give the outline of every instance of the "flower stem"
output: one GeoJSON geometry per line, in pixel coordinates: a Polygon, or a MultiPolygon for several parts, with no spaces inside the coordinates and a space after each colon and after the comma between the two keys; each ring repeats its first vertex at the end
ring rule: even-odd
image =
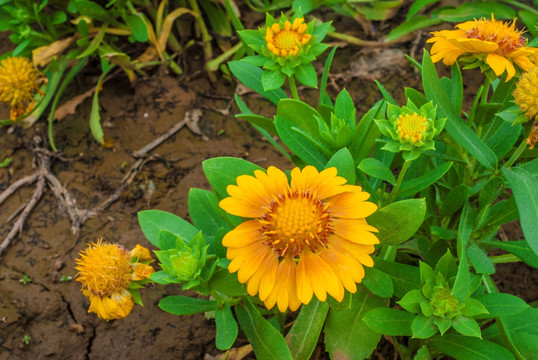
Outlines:
{"type": "Polygon", "coordinates": [[[505,166],[508,168],[510,168],[520,156],[526,148],[527,147],[527,143],[525,139],[523,139],[523,140],[518,147],[514,152],[506,163],[505,166]]]}
{"type": "Polygon", "coordinates": [[[288,79],[291,92],[294,99],[299,100],[300,100],[297,89],[296,83],[293,75],[289,76],[288,75],[288,79]]]}
{"type": "Polygon", "coordinates": [[[398,194],[399,189],[408,169],[411,162],[412,161],[406,160],[405,161],[401,169],[397,179],[396,184],[393,188],[386,202],[386,204],[391,202],[395,199],[398,194]]]}

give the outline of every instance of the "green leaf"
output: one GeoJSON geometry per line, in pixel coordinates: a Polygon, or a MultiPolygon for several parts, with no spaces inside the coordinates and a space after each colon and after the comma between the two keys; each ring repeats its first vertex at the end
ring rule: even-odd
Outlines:
{"type": "Polygon", "coordinates": [[[481,338],[481,333],[480,328],[477,322],[473,318],[460,315],[452,318],[452,325],[455,330],[461,334],[467,336],[472,337],[476,337],[481,338]]]}
{"type": "Polygon", "coordinates": [[[350,150],[351,154],[357,163],[364,158],[369,157],[376,142],[375,140],[380,136],[380,132],[374,121],[375,118],[382,116],[384,117],[385,107],[385,101],[380,100],[362,117],[357,126],[350,150]]]}
{"type": "Polygon", "coordinates": [[[444,217],[452,214],[459,210],[466,203],[470,193],[471,189],[465,185],[462,184],[453,188],[446,196],[439,210],[439,217],[444,217]]]}
{"type": "Polygon", "coordinates": [[[439,106],[438,111],[442,112],[447,118],[445,128],[451,136],[484,166],[492,171],[497,166],[497,158],[495,154],[476,134],[461,118],[451,103],[446,93],[442,87],[434,65],[428,52],[424,51],[422,66],[423,66],[422,76],[425,93],[427,98],[435,100],[435,104],[439,106]]]}
{"type": "Polygon", "coordinates": [[[345,88],[338,95],[335,101],[335,114],[337,118],[345,120],[351,129],[355,129],[356,125],[356,109],[353,100],[345,88]]]}
{"type": "Polygon", "coordinates": [[[293,359],[296,360],[309,360],[316,346],[327,315],[329,310],[328,302],[320,302],[315,296],[310,303],[302,307],[300,312],[287,335],[286,336],[286,340],[289,345],[293,359]]]}
{"type": "Polygon", "coordinates": [[[177,295],[173,295],[165,297],[159,302],[158,306],[163,310],[172,314],[177,315],[188,315],[210,311],[216,310],[218,306],[216,300],[208,300],[177,295]]]}
{"type": "Polygon", "coordinates": [[[444,162],[444,163],[432,170],[421,176],[408,181],[404,180],[398,193],[398,197],[407,197],[414,196],[420,191],[426,188],[434,183],[442,177],[449,170],[453,163],[451,162],[444,162]]]}
{"type": "Polygon", "coordinates": [[[261,77],[261,80],[264,91],[269,91],[279,89],[282,87],[287,77],[279,71],[264,70],[261,77]]]}
{"type": "Polygon", "coordinates": [[[274,135],[276,135],[277,134],[276,129],[272,120],[268,118],[259,115],[245,114],[240,114],[235,116],[241,119],[245,120],[252,124],[256,125],[262,128],[268,132],[274,135]]]}
{"type": "Polygon", "coordinates": [[[480,315],[481,318],[492,318],[504,316],[512,316],[521,313],[530,307],[525,301],[518,297],[507,293],[489,293],[476,297],[476,300],[480,301],[484,307],[488,310],[489,314],[480,315]]]}
{"type": "Polygon", "coordinates": [[[124,17],[127,24],[131,30],[135,39],[140,42],[144,42],[148,41],[148,34],[146,26],[143,20],[139,16],[135,15],[128,15],[124,17]]]}
{"type": "Polygon", "coordinates": [[[411,324],[415,316],[414,314],[404,311],[391,308],[377,307],[365,314],[363,321],[373,330],[384,335],[393,336],[411,336],[411,324]]]}
{"type": "Polygon", "coordinates": [[[317,104],[322,105],[324,96],[327,95],[326,90],[327,80],[329,75],[330,69],[334,55],[337,49],[337,46],[334,46],[327,57],[322,74],[320,84],[319,102],[317,104]]]}
{"type": "Polygon", "coordinates": [[[316,118],[322,119],[322,115],[313,108],[307,104],[299,100],[291,99],[284,99],[278,103],[277,110],[277,116],[284,119],[300,129],[304,130],[318,140],[320,137],[318,123],[316,118]]]}
{"type": "Polygon", "coordinates": [[[355,184],[356,180],[355,167],[352,156],[347,148],[342,148],[333,155],[326,164],[326,168],[332,167],[336,167],[338,172],[338,176],[342,176],[346,179],[348,184],[355,184]]]}
{"type": "Polygon", "coordinates": [[[408,292],[422,287],[420,280],[420,273],[418,267],[385,260],[378,258],[374,258],[374,267],[389,275],[392,279],[394,287],[394,295],[399,298],[403,298],[408,292]]]}
{"type": "Polygon", "coordinates": [[[241,328],[247,337],[253,349],[255,354],[258,359],[277,360],[292,360],[293,359],[290,351],[283,336],[276,328],[263,318],[257,309],[250,301],[247,297],[244,297],[242,304],[236,306],[235,309],[241,328]]]}
{"type": "Polygon", "coordinates": [[[516,168],[509,169],[503,168],[503,173],[509,184],[512,189],[519,213],[520,217],[521,225],[526,240],[533,251],[538,255],[538,221],[535,220],[538,218],[538,188],[536,185],[538,181],[538,177],[533,175],[524,169],[516,168]]]}
{"type": "Polygon", "coordinates": [[[411,238],[423,223],[426,212],[426,207],[425,198],[420,199],[412,199],[404,200],[392,203],[378,210],[368,217],[368,223],[375,227],[380,231],[377,235],[382,245],[398,245],[411,238]]]}
{"type": "Polygon", "coordinates": [[[322,151],[318,149],[318,145],[313,142],[311,138],[296,130],[293,124],[286,119],[276,116],[275,119],[275,124],[278,134],[281,139],[292,152],[304,162],[314,166],[319,170],[324,169],[328,159],[322,151]]]}
{"type": "Polygon", "coordinates": [[[158,247],[162,250],[176,249],[176,245],[178,241],[178,235],[170,232],[166,230],[160,229],[158,237],[158,247]]]}
{"type": "Polygon", "coordinates": [[[201,230],[204,236],[215,236],[219,228],[229,228],[224,218],[226,214],[219,206],[214,194],[210,191],[194,188],[190,188],[188,195],[188,207],[191,220],[196,227],[201,230]]]}
{"type": "Polygon", "coordinates": [[[411,325],[412,337],[415,338],[422,339],[426,339],[431,337],[436,334],[438,330],[433,321],[432,317],[426,317],[420,313],[419,315],[415,315],[411,325]]]}
{"type": "Polygon", "coordinates": [[[467,247],[466,252],[467,256],[471,264],[477,273],[482,274],[491,274],[495,273],[495,268],[493,263],[491,259],[487,255],[483,249],[479,247],[476,243],[473,242],[467,247]]]}
{"type": "Polygon", "coordinates": [[[502,178],[497,176],[491,176],[479,193],[479,209],[481,210],[498,198],[504,187],[504,182],[502,178]]]}
{"type": "Polygon", "coordinates": [[[424,95],[415,89],[406,87],[404,90],[405,92],[405,97],[419,108],[421,107],[428,102],[424,95]]]}
{"type": "Polygon", "coordinates": [[[407,34],[412,32],[423,28],[433,26],[442,23],[442,20],[433,18],[429,18],[423,15],[419,15],[406,21],[392,30],[386,37],[384,40],[390,42],[396,40],[407,34]]]}
{"type": "Polygon", "coordinates": [[[352,298],[352,304],[350,309],[345,311],[331,311],[327,319],[324,331],[324,340],[326,348],[332,359],[338,359],[347,360],[368,358],[377,346],[382,335],[375,331],[371,330],[362,319],[367,312],[375,308],[381,307],[385,307],[386,300],[369,294],[364,288],[360,287],[352,298]]]}
{"type": "Polygon", "coordinates": [[[455,22],[462,22],[483,17],[490,19],[492,14],[495,14],[495,19],[503,19],[512,20],[516,15],[515,10],[504,4],[484,1],[479,3],[464,3],[456,8],[443,8],[437,15],[438,18],[444,21],[455,22]]]}
{"type": "Polygon", "coordinates": [[[261,81],[263,70],[256,66],[242,61],[229,61],[228,65],[233,75],[242,83],[249,88],[263,96],[270,101],[276,104],[282,99],[288,98],[287,97],[286,93],[281,89],[265,91],[261,81]]]}
{"type": "Polygon", "coordinates": [[[112,23],[116,23],[115,19],[110,15],[108,11],[95,2],[87,0],[75,0],[72,4],[77,12],[81,14],[80,15],[88,17],[93,20],[96,20],[104,22],[112,23]]]}
{"type": "Polygon", "coordinates": [[[219,199],[229,197],[226,189],[228,185],[236,185],[238,176],[243,175],[253,175],[255,170],[264,170],[264,169],[243,159],[231,157],[220,157],[216,158],[213,158],[203,161],[202,166],[205,175],[216,194],[219,199]]]}
{"type": "Polygon", "coordinates": [[[180,237],[183,241],[187,242],[197,234],[199,230],[183,219],[173,214],[164,211],[156,210],[147,210],[138,212],[138,220],[143,233],[152,244],[159,247],[159,237],[161,230],[165,230],[180,237]]]}
{"type": "Polygon", "coordinates": [[[495,343],[474,337],[469,337],[458,335],[445,334],[444,336],[436,336],[430,340],[430,346],[435,349],[458,360],[513,360],[514,358],[512,354],[505,348],[495,343]]]}
{"type": "Polygon", "coordinates": [[[228,304],[225,304],[223,308],[219,308],[215,311],[216,333],[216,347],[220,350],[226,350],[230,348],[236,340],[238,333],[238,325],[228,304]]]}
{"type": "Polygon", "coordinates": [[[90,115],[90,128],[92,135],[100,144],[104,144],[104,133],[101,126],[100,120],[101,120],[99,108],[99,90],[101,87],[102,80],[103,80],[106,73],[103,73],[100,77],[97,84],[96,89],[93,95],[92,105],[90,115]]]}
{"type": "Polygon", "coordinates": [[[295,68],[294,77],[302,84],[308,87],[317,88],[317,74],[312,64],[309,62],[295,68]]]}
{"type": "Polygon", "coordinates": [[[538,268],[538,256],[529,246],[527,241],[523,240],[519,241],[492,241],[483,241],[482,243],[485,245],[494,246],[504,250],[518,257],[522,260],[527,264],[536,268],[538,268]]]}
{"type": "Polygon", "coordinates": [[[231,297],[236,297],[240,296],[247,295],[247,287],[239,282],[236,273],[230,273],[227,268],[221,268],[216,270],[210,280],[208,285],[209,289],[213,291],[217,291],[223,294],[227,295],[231,297]]]}
{"type": "Polygon", "coordinates": [[[358,167],[361,171],[370,176],[381,179],[390,183],[394,185],[397,182],[391,170],[387,167],[380,161],[374,158],[364,158],[360,163],[358,167]]]}
{"type": "Polygon", "coordinates": [[[394,291],[394,288],[391,277],[383,272],[373,267],[365,267],[365,276],[362,282],[365,287],[371,292],[379,297],[388,298],[392,296],[394,291]]]}

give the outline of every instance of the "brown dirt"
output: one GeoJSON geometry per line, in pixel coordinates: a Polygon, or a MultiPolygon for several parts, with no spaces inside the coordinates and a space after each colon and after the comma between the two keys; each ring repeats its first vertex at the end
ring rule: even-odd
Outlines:
{"type": "MultiPolygon", "coordinates": [[[[101,147],[92,139],[88,125],[90,103],[87,99],[75,113],[54,125],[54,137],[64,159],[54,159],[51,170],[75,199],[80,209],[94,207],[113,193],[135,160],[132,154],[180,121],[188,110],[199,109],[204,113],[199,121],[200,135],[184,128],[152,152],[152,157],[117,201],[96,217],[85,222],[77,236],[72,234],[70,220],[48,188],[26,223],[22,231],[0,259],[0,360],[49,358],[54,359],[204,359],[219,354],[214,344],[215,323],[199,315],[178,317],[163,312],[156,306],[163,296],[182,292],[176,287],[151,286],[141,291],[144,307],[136,306],[131,315],[122,320],[106,322],[87,312],[88,301],[81,293],[79,283],[74,281],[60,282],[61,275],[75,277],[74,261],[86,243],[102,238],[132,248],[138,243],[150,247],[137,224],[137,212],[146,209],[161,209],[187,218],[187,194],[190,187],[209,188],[200,164],[204,159],[220,156],[242,157],[263,167],[271,165],[287,168],[293,166],[248,124],[233,117],[237,110],[232,102],[236,84],[221,77],[215,85],[209,82],[200,68],[201,59],[198,53],[186,54],[186,75],[180,78],[160,72],[131,86],[121,75],[108,82],[100,96],[102,121],[106,136],[112,140],[112,148],[101,147]],[[33,280],[25,285],[19,281],[26,275],[33,280]],[[20,341],[27,335],[31,337],[28,345],[20,341]]],[[[376,78],[402,103],[403,86],[419,86],[419,78],[403,56],[412,45],[404,49],[359,49],[351,46],[339,48],[328,90],[334,94],[346,87],[354,99],[360,116],[381,96],[372,80],[376,78]]],[[[0,192],[19,179],[34,172],[29,144],[35,136],[46,138],[46,123],[42,119],[31,128],[0,128],[0,161],[7,157],[14,158],[10,167],[0,169],[0,192]]],[[[0,239],[4,239],[14,223],[7,219],[32,196],[33,185],[21,189],[0,207],[0,239]]],[[[268,116],[274,111],[270,104],[251,94],[247,101],[255,112],[268,116]]],[[[70,92],[74,95],[85,92],[96,80],[89,72],[70,92]]],[[[305,98],[317,98],[317,92],[303,89],[305,98]]],[[[0,118],[6,118],[7,109],[0,108],[0,118]]]]}

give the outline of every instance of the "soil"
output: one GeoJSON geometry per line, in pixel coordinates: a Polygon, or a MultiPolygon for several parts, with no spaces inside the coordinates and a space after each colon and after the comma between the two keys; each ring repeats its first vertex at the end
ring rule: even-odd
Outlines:
{"type": "MultiPolygon", "coordinates": [[[[71,209],[93,209],[111,196],[120,186],[124,177],[137,160],[133,154],[188,116],[190,123],[151,152],[134,177],[115,202],[81,224],[79,232],[73,234],[73,225],[64,207],[47,184],[42,197],[27,219],[20,233],[0,258],[0,360],[23,359],[212,359],[222,353],[214,346],[215,324],[201,315],[177,317],[161,311],[157,305],[162,296],[181,293],[178,287],[149,286],[141,291],[144,307],[136,306],[131,314],[123,320],[106,322],[87,312],[89,303],[80,290],[80,283],[73,281],[75,260],[88,243],[100,239],[121,244],[130,249],[139,243],[152,249],[137,224],[137,212],[148,209],[165,210],[187,219],[187,195],[190,187],[209,188],[201,167],[202,160],[219,156],[240,157],[266,168],[271,165],[291,169],[292,164],[259,135],[251,125],[233,117],[238,111],[232,96],[242,93],[254,112],[271,117],[275,107],[220,74],[217,82],[210,82],[203,71],[200,48],[195,47],[184,56],[185,75],[180,77],[168,73],[162,69],[132,85],[121,73],[106,83],[100,95],[102,123],[110,147],[100,146],[91,136],[88,124],[91,100],[85,100],[75,112],[54,125],[54,139],[60,151],[58,156],[40,153],[51,160],[50,170],[76,202],[71,209]],[[32,280],[24,285],[25,276],[32,280]]],[[[390,48],[362,49],[352,46],[343,46],[338,50],[328,89],[334,95],[344,87],[351,93],[360,116],[381,97],[372,79],[378,79],[402,104],[403,86],[420,87],[419,76],[403,56],[423,47],[424,37],[390,48]]],[[[36,139],[42,148],[48,148],[46,120],[42,119],[28,130],[18,126],[0,128],[0,161],[7,157],[14,159],[8,167],[0,169],[0,193],[19,179],[36,172],[36,139]]],[[[535,270],[520,264],[499,266],[496,278],[504,291],[514,293],[529,301],[538,300],[535,270]]],[[[0,239],[5,239],[17,219],[10,219],[33,195],[36,183],[21,188],[0,206],[0,239]]],[[[95,85],[97,73],[88,72],[68,91],[74,97],[95,85]]],[[[317,91],[300,89],[303,99],[317,99],[317,91]]],[[[386,345],[377,351],[377,359],[392,350],[386,345]]],[[[8,117],[8,108],[1,107],[0,118],[8,117]]],[[[236,347],[247,344],[246,339],[239,337],[236,347]]],[[[322,60],[316,65],[321,73],[322,60]]],[[[317,358],[327,358],[320,351],[317,358]]]]}

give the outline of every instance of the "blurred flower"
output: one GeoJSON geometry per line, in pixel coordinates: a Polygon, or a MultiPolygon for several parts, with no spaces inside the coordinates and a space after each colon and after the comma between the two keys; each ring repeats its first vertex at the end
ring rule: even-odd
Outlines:
{"type": "Polygon", "coordinates": [[[0,61],[0,102],[8,103],[11,108],[10,117],[11,121],[15,121],[32,110],[34,106],[34,102],[32,97],[34,92],[39,91],[39,85],[47,79],[32,65],[29,60],[23,57],[9,57],[0,61]]]}
{"type": "Polygon", "coordinates": [[[526,141],[530,145],[530,149],[533,149],[538,139],[538,66],[534,66],[521,76],[513,93],[514,101],[525,114],[525,117],[529,120],[534,120],[529,136],[526,141]]]}
{"type": "Polygon", "coordinates": [[[96,243],[89,244],[86,250],[80,252],[81,257],[76,260],[77,265],[75,269],[79,271],[76,280],[82,283],[83,294],[90,299],[90,306],[88,312],[95,312],[99,318],[107,320],[124,318],[130,313],[134,305],[133,296],[129,290],[131,282],[149,279],[154,270],[151,266],[145,263],[139,262],[143,257],[137,253],[145,254],[144,260],[152,260],[148,250],[138,245],[131,253],[121,245],[105,243],[100,240],[96,243]]]}
{"type": "Polygon", "coordinates": [[[228,268],[230,272],[237,272],[240,283],[247,283],[247,291],[252,296],[257,294],[269,310],[276,304],[282,313],[289,307],[293,312],[302,304],[308,304],[314,293],[320,301],[326,301],[327,293],[338,301],[342,301],[346,289],[353,293],[357,290],[356,283],[361,282],[364,275],[363,266],[374,266],[370,255],[379,241],[373,233],[378,230],[367,224],[365,218],[377,210],[377,205],[366,201],[370,195],[357,186],[345,184],[346,180],[338,175],[335,167],[318,172],[313,166],[307,166],[302,170],[296,168],[291,171],[291,184],[283,172],[275,167],[269,167],[267,172],[256,170],[254,176],[242,175],[237,178],[237,185],[229,185],[227,190],[230,197],[223,199],[218,205],[230,214],[253,219],[245,221],[227,234],[221,243],[227,248],[227,256],[231,261],[228,268]]]}
{"type": "Polygon", "coordinates": [[[302,47],[308,43],[311,38],[311,34],[305,34],[307,27],[303,18],[297,18],[293,20],[293,24],[287,19],[283,25],[275,23],[271,26],[266,28],[265,40],[268,49],[276,55],[279,56],[285,57],[289,55],[296,56],[299,51],[299,47],[302,47]]]}
{"type": "Polygon", "coordinates": [[[403,151],[404,160],[412,160],[418,157],[421,151],[434,149],[434,137],[442,131],[446,119],[436,119],[436,109],[430,101],[418,109],[409,99],[408,104],[401,108],[389,103],[387,107],[387,116],[388,120],[375,120],[382,134],[393,139],[388,141],[382,149],[393,152],[398,152],[403,151]]]}
{"type": "Polygon", "coordinates": [[[432,62],[443,60],[444,65],[453,65],[458,59],[462,62],[467,64],[466,68],[472,68],[479,67],[487,73],[488,68],[492,70],[497,77],[507,71],[507,82],[516,74],[514,63],[524,70],[530,69],[533,65],[533,60],[537,54],[538,49],[533,47],[526,47],[527,40],[522,35],[522,31],[515,28],[515,21],[510,23],[495,20],[492,13],[491,20],[481,19],[466,22],[456,25],[456,30],[446,30],[431,32],[434,36],[426,41],[433,43],[432,50],[432,62]]]}

